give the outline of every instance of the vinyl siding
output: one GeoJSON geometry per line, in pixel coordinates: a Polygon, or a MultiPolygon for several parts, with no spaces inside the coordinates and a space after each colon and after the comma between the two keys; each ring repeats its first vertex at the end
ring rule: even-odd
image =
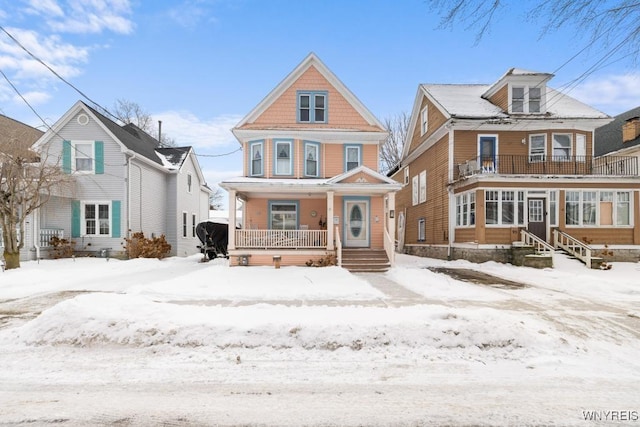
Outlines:
{"type": "Polygon", "coordinates": [[[508,86],[506,83],[502,88],[497,91],[493,96],[489,98],[489,101],[495,105],[499,106],[504,112],[508,111],[508,86]]]}
{"type": "Polygon", "coordinates": [[[197,246],[201,243],[197,237],[193,237],[192,226],[192,215],[196,214],[196,224],[208,218],[208,200],[204,204],[200,188],[203,183],[199,180],[195,165],[191,154],[185,161],[180,171],[177,175],[176,184],[177,204],[175,220],[176,224],[176,254],[179,256],[186,256],[199,253],[197,246]],[[187,237],[183,237],[182,232],[182,212],[187,212],[187,237]],[[188,192],[188,175],[191,174],[192,178],[191,192],[188,192]]]}
{"type": "Polygon", "coordinates": [[[440,110],[431,103],[426,96],[423,96],[420,108],[418,112],[418,116],[411,139],[409,150],[410,153],[419,147],[426,139],[443,125],[447,120],[445,116],[440,111],[440,110]],[[423,136],[421,133],[421,121],[422,119],[421,114],[426,105],[428,109],[428,122],[427,131],[423,136]]]}

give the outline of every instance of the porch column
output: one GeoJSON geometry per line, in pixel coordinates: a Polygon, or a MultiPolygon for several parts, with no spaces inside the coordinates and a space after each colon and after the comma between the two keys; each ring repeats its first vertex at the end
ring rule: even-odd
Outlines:
{"type": "Polygon", "coordinates": [[[327,191],[327,214],[326,218],[327,226],[327,250],[335,250],[334,243],[334,227],[333,223],[334,209],[334,191],[327,191]]]}
{"type": "Polygon", "coordinates": [[[229,209],[228,244],[227,250],[235,250],[235,241],[236,219],[236,190],[229,190],[229,209]]]}

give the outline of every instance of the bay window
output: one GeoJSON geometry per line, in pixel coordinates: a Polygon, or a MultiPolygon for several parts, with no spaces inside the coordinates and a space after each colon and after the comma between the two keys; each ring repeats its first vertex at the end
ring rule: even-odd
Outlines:
{"type": "Polygon", "coordinates": [[[631,225],[631,199],[629,191],[599,191],[592,190],[588,191],[566,191],[565,196],[566,226],[589,226],[593,227],[602,226],[627,226],[631,225]]]}

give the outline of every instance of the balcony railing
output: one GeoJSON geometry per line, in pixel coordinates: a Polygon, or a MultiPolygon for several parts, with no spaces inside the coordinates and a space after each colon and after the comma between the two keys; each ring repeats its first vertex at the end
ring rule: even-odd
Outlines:
{"type": "Polygon", "coordinates": [[[481,174],[530,175],[599,175],[622,176],[638,176],[638,157],[624,156],[606,156],[602,157],[582,156],[556,156],[534,155],[499,155],[494,157],[476,157],[458,164],[454,174],[455,180],[481,174]]]}
{"type": "Polygon", "coordinates": [[[252,248],[261,249],[278,248],[301,249],[313,249],[326,248],[327,244],[327,230],[264,230],[244,229],[242,230],[236,230],[235,246],[238,248],[243,248],[247,249],[252,248]]]}

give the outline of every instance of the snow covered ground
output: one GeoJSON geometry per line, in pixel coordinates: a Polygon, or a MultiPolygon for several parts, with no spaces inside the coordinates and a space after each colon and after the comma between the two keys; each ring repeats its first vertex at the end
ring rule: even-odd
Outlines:
{"type": "Polygon", "coordinates": [[[640,426],[640,263],[614,263],[612,271],[589,270],[577,261],[556,255],[554,269],[538,270],[495,263],[452,262],[399,255],[397,267],[383,275],[353,275],[337,267],[317,268],[228,267],[224,259],[201,264],[200,257],[124,261],[84,258],[24,263],[21,269],[0,273],[0,425],[411,425],[591,425],[608,424],[640,426]],[[430,271],[427,267],[468,268],[522,283],[524,288],[510,289],[464,282],[430,271]]]}

